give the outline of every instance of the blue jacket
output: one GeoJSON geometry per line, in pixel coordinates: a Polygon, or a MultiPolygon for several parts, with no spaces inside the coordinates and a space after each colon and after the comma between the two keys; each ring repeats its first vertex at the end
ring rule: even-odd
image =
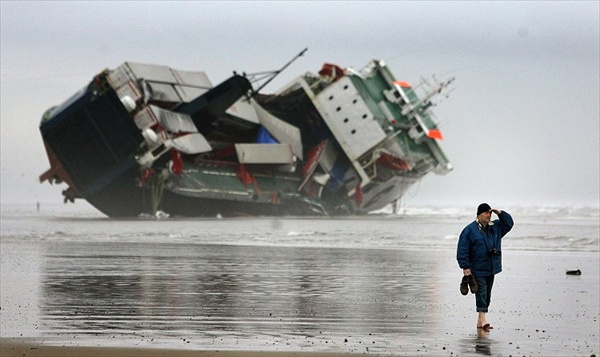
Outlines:
{"type": "Polygon", "coordinates": [[[512,217],[507,212],[501,211],[499,218],[491,222],[487,227],[483,227],[475,220],[464,228],[460,235],[457,247],[457,260],[460,268],[465,269],[469,268],[474,276],[487,276],[494,275],[502,271],[501,246],[502,237],[508,233],[512,228],[514,224],[512,217]],[[489,252],[494,249],[496,253],[489,252]]]}

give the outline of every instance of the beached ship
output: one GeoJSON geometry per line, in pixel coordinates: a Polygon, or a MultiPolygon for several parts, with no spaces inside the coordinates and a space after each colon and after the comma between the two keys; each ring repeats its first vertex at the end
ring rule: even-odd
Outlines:
{"type": "Polygon", "coordinates": [[[90,83],[61,105],[49,109],[43,114],[40,129],[51,168],[40,176],[40,182],[65,183],[69,186],[62,193],[66,202],[84,199],[109,217],[130,217],[142,214],[187,216],[294,215],[344,215],[363,214],[383,208],[398,201],[409,188],[430,172],[445,174],[453,168],[439,145],[442,135],[433,119],[433,98],[444,91],[453,79],[427,86],[421,95],[406,82],[397,81],[383,61],[374,60],[358,71],[325,63],[319,72],[302,74],[276,93],[264,94],[259,91],[292,60],[277,72],[250,74],[236,74],[214,87],[204,72],[181,71],[164,66],[127,62],[112,70],[105,70],[94,77],[90,83]]]}

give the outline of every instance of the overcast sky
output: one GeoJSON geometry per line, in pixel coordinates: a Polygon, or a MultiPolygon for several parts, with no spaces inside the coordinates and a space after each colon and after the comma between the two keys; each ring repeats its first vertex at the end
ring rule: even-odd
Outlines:
{"type": "Polygon", "coordinates": [[[39,120],[45,110],[66,100],[105,68],[114,68],[126,61],[160,64],[181,70],[204,70],[215,85],[227,78],[235,71],[247,73],[277,69],[306,47],[310,50],[261,92],[273,92],[305,71],[317,72],[325,61],[359,69],[371,59],[385,60],[397,79],[417,84],[422,77],[456,77],[451,95],[434,109],[444,137],[441,144],[455,169],[446,176],[429,175],[403,198],[406,205],[476,205],[484,200],[496,207],[525,206],[599,206],[600,108],[599,1],[531,2],[440,2],[341,2],[206,2],[55,2],[1,1],[1,204],[17,202],[62,202],[61,192],[65,187],[38,183],[39,175],[50,168],[39,131],[39,120]]]}

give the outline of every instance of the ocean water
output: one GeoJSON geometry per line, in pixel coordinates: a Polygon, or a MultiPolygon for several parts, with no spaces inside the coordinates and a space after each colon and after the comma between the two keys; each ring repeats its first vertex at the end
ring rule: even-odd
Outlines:
{"type": "Polygon", "coordinates": [[[515,227],[503,240],[504,270],[498,277],[489,319],[497,326],[488,336],[476,333],[473,296],[464,297],[457,291],[462,273],[455,261],[455,247],[461,229],[475,217],[470,209],[458,207],[406,207],[396,214],[386,211],[363,217],[213,218],[111,219],[88,207],[44,205],[40,207],[4,205],[1,219],[1,285],[0,336],[33,338],[56,344],[228,350],[257,350],[351,352],[396,355],[548,355],[550,351],[565,355],[598,354],[600,222],[598,208],[506,207],[515,220],[515,227]],[[566,271],[580,269],[580,276],[566,275],[566,271]]]}
{"type": "MultiPolygon", "coordinates": [[[[136,219],[111,219],[89,206],[63,205],[43,205],[38,209],[32,205],[2,205],[2,219],[1,232],[3,240],[16,239],[33,239],[41,241],[89,242],[102,241],[166,243],[257,245],[323,247],[374,249],[416,248],[431,249],[454,248],[461,230],[474,218],[473,209],[461,207],[414,207],[404,208],[397,214],[384,210],[368,216],[335,218],[323,217],[245,218],[224,219],[214,218],[168,218],[158,219],[143,217],[136,219]]],[[[504,249],[547,251],[572,251],[599,252],[600,213],[598,208],[536,207],[507,208],[517,224],[503,244],[504,249]]]]}

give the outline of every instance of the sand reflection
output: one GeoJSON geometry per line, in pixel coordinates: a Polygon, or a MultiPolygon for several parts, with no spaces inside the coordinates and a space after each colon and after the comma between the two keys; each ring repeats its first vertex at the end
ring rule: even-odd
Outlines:
{"type": "Polygon", "coordinates": [[[241,341],[255,339],[260,336],[278,336],[301,346],[307,344],[306,338],[313,337],[321,341],[330,338],[323,335],[342,334],[337,343],[348,346],[354,343],[358,349],[368,342],[372,351],[386,347],[378,346],[376,333],[397,334],[413,333],[415,320],[424,317],[415,313],[415,308],[431,302],[424,299],[422,273],[432,270],[407,252],[372,250],[220,246],[216,245],[188,246],[118,244],[114,245],[66,244],[59,249],[50,247],[43,272],[41,314],[47,333],[51,335],[74,333],[113,336],[136,333],[159,338],[174,336],[189,336],[187,340],[201,345],[214,342],[215,337],[241,341]],[[412,265],[419,265],[418,273],[406,274],[412,265]]]}

